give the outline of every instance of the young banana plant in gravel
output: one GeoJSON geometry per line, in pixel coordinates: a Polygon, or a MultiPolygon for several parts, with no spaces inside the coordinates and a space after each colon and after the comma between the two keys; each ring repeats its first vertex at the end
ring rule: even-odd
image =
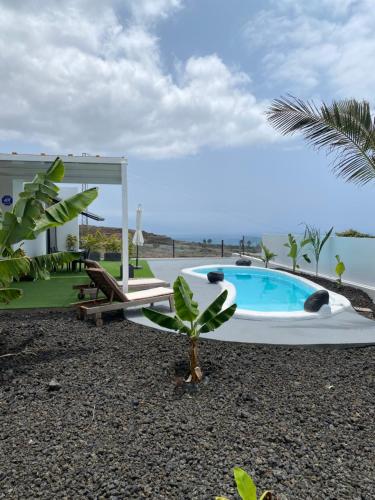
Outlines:
{"type": "MultiPolygon", "coordinates": [[[[238,493],[242,500],[257,500],[257,494],[256,487],[251,477],[242,469],[236,466],[233,471],[238,493]]],[[[265,491],[259,498],[259,500],[271,500],[275,498],[270,491],[265,491]]],[[[227,498],[223,497],[216,497],[215,500],[228,500],[227,498]]]]}
{"type": "Polygon", "coordinates": [[[215,330],[232,317],[238,305],[234,304],[223,310],[222,309],[228,294],[227,290],[223,291],[211,304],[204,312],[200,313],[198,307],[198,303],[193,300],[193,294],[188,284],[184,278],[179,276],[174,283],[173,287],[176,313],[173,317],[148,308],[143,308],[143,314],[151,321],[162,327],[184,334],[189,338],[190,344],[190,352],[189,356],[190,364],[190,375],[187,381],[196,383],[201,381],[202,377],[202,371],[199,365],[198,356],[198,342],[201,333],[207,333],[215,330]]]}
{"type": "Polygon", "coordinates": [[[301,241],[299,246],[296,239],[292,234],[288,233],[288,242],[283,245],[289,249],[288,257],[290,257],[292,261],[292,268],[294,273],[299,268],[298,261],[300,258],[302,256],[306,262],[310,263],[311,261],[309,257],[306,253],[302,254],[303,249],[306,245],[310,243],[310,239],[307,238],[301,241]]]}

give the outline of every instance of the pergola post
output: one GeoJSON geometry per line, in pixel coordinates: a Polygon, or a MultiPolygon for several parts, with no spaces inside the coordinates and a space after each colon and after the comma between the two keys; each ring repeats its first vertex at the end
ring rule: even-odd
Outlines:
{"type": "Polygon", "coordinates": [[[122,276],[123,286],[123,291],[125,294],[128,290],[129,268],[129,259],[128,236],[128,197],[127,174],[127,162],[125,161],[121,163],[121,175],[122,197],[122,266],[123,272],[122,276]]]}

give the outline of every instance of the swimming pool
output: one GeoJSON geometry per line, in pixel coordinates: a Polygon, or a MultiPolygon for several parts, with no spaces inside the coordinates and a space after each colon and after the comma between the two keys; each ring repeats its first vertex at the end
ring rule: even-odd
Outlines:
{"type": "Polygon", "coordinates": [[[201,266],[193,268],[185,269],[182,272],[207,280],[207,273],[213,271],[223,272],[225,281],[220,284],[222,288],[226,288],[229,292],[227,302],[237,302],[237,309],[236,316],[255,319],[268,318],[306,318],[334,314],[350,306],[350,302],[344,297],[338,294],[329,291],[330,299],[329,307],[324,307],[321,313],[308,313],[304,311],[304,302],[313,292],[324,288],[303,278],[281,271],[257,267],[225,266],[201,266]]]}

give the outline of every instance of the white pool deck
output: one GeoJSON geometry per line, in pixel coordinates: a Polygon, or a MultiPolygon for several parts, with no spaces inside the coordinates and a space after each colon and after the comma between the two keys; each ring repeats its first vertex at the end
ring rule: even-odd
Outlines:
{"type": "MultiPolygon", "coordinates": [[[[264,344],[291,345],[358,345],[375,344],[375,322],[360,315],[353,310],[349,310],[326,318],[289,320],[263,319],[259,320],[243,319],[235,317],[214,332],[202,335],[202,338],[207,338],[224,341],[264,344]]],[[[154,275],[172,283],[183,269],[201,265],[220,264],[234,264],[237,258],[219,258],[195,259],[148,259],[149,263],[154,275]]],[[[184,276],[192,289],[201,309],[205,308],[221,291],[220,287],[193,276],[184,276]]],[[[137,323],[152,327],[156,326],[144,317],[138,308],[127,312],[128,319],[137,323]]],[[[154,308],[168,313],[168,306],[162,304],[154,308]]]]}

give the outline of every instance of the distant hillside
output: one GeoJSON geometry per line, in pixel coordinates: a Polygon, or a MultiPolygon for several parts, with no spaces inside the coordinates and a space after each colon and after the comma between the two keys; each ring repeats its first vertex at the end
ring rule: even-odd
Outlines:
{"type": "MultiPolygon", "coordinates": [[[[98,230],[105,234],[109,236],[114,234],[120,237],[122,232],[121,228],[107,227],[103,226],[85,225],[80,225],[80,236],[89,233],[94,233],[98,230]]],[[[172,239],[165,235],[159,235],[145,231],[142,231],[146,243],[150,244],[167,245],[172,245],[172,239]]],[[[128,229],[132,236],[135,231],[134,229],[128,229]]]]}

